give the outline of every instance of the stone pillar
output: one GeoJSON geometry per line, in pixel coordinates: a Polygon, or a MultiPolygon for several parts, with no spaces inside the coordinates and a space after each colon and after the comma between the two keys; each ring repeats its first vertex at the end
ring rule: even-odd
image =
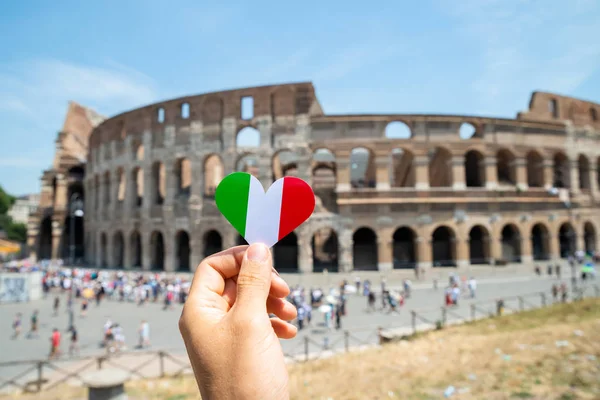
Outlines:
{"type": "Polygon", "coordinates": [[[66,210],[68,203],[67,195],[68,197],[67,182],[65,176],[62,174],[57,174],[57,181],[55,197],[55,202],[54,207],[55,211],[60,210],[66,210]]]}
{"type": "Polygon", "coordinates": [[[469,248],[468,241],[463,238],[457,237],[455,238],[456,258],[456,263],[458,268],[465,268],[470,265],[469,248]]]}
{"type": "Polygon", "coordinates": [[[519,157],[515,159],[516,179],[516,185],[518,189],[524,190],[528,190],[527,167],[527,159],[519,157]]]}
{"type": "Polygon", "coordinates": [[[272,123],[270,115],[263,115],[257,117],[258,123],[258,130],[260,134],[260,148],[270,148],[272,142],[271,138],[272,134],[272,123]]]}
{"type": "Polygon", "coordinates": [[[203,258],[203,247],[202,249],[203,244],[201,240],[196,240],[193,234],[191,229],[190,236],[190,264],[191,272],[195,272],[198,266],[203,258]]]}
{"type": "Polygon", "coordinates": [[[548,189],[554,186],[554,169],[553,160],[551,159],[544,159],[543,164],[544,182],[544,186],[547,190],[548,189]]]}
{"type": "Polygon", "coordinates": [[[490,239],[490,257],[493,265],[498,260],[502,258],[502,251],[501,234],[499,233],[495,234],[493,230],[492,231],[490,239]]]}
{"type": "Polygon", "coordinates": [[[378,271],[389,271],[393,269],[393,259],[392,255],[393,249],[393,242],[388,238],[378,237],[377,241],[378,249],[378,271]]]}
{"type": "MultiPolygon", "coordinates": [[[[237,122],[236,118],[232,117],[227,117],[222,120],[222,131],[223,149],[226,153],[232,150],[235,154],[236,145],[237,127],[237,122]]],[[[225,168],[225,172],[224,176],[234,171],[235,165],[228,163],[226,157],[224,157],[225,168]]],[[[232,162],[235,163],[235,159],[232,159],[232,162]]]]}
{"type": "Polygon", "coordinates": [[[62,225],[61,221],[55,220],[53,217],[52,224],[52,259],[56,259],[60,258],[59,249],[62,232],[62,225]]]}
{"type": "Polygon", "coordinates": [[[342,153],[336,153],[336,190],[342,192],[351,190],[350,176],[350,166],[349,153],[346,152],[342,153]]]}
{"type": "Polygon", "coordinates": [[[579,170],[578,161],[579,160],[575,159],[573,160],[569,160],[570,180],[570,190],[572,194],[577,194],[580,192],[579,177],[579,170]]]}
{"type": "Polygon", "coordinates": [[[346,229],[340,232],[339,241],[339,249],[338,272],[351,272],[353,269],[353,247],[352,230],[346,229]]]}
{"type": "Polygon", "coordinates": [[[525,235],[521,235],[521,262],[524,264],[528,264],[533,262],[532,246],[530,234],[523,234],[525,235]]]}
{"type": "Polygon", "coordinates": [[[555,262],[560,259],[560,255],[559,240],[558,234],[548,234],[550,260],[555,262]]]}
{"type": "Polygon", "coordinates": [[[415,170],[415,190],[429,190],[430,186],[429,179],[429,157],[426,155],[418,155],[414,157],[413,163],[415,170]]]}
{"type": "Polygon", "coordinates": [[[164,267],[164,271],[169,272],[173,272],[176,270],[175,259],[175,251],[176,253],[175,244],[175,236],[170,229],[166,229],[162,231],[163,235],[164,267]]]}
{"type": "Polygon", "coordinates": [[[298,245],[299,255],[298,253],[299,261],[299,273],[313,273],[313,255],[311,243],[311,239],[304,236],[308,233],[303,234],[305,235],[299,235],[298,240],[298,245]]]}
{"type": "Polygon", "coordinates": [[[451,163],[452,166],[453,184],[452,186],[453,190],[466,190],[465,176],[464,155],[453,155],[451,163]]]}
{"type": "Polygon", "coordinates": [[[151,238],[149,234],[145,233],[143,229],[140,229],[139,233],[140,235],[140,240],[142,249],[141,250],[141,256],[142,270],[151,270],[152,254],[152,247],[151,238]]]}
{"type": "Polygon", "coordinates": [[[498,188],[497,173],[497,161],[495,155],[485,157],[485,176],[486,188],[492,190],[498,188]]]}
{"type": "Polygon", "coordinates": [[[131,261],[132,255],[130,237],[129,233],[126,229],[122,232],[123,234],[123,264],[124,269],[131,269],[132,267],[132,259],[131,261]]]}
{"type": "Polygon", "coordinates": [[[377,154],[375,158],[376,178],[376,186],[377,190],[386,191],[390,189],[390,167],[391,161],[389,155],[377,154]]]}
{"type": "Polygon", "coordinates": [[[154,194],[155,186],[153,182],[152,171],[152,163],[146,163],[143,172],[143,178],[144,182],[143,187],[143,193],[142,210],[140,216],[144,219],[150,219],[151,208],[154,203],[154,194]]]}
{"type": "Polygon", "coordinates": [[[428,269],[432,267],[432,251],[431,242],[430,238],[426,238],[422,236],[416,237],[417,252],[418,268],[428,269]]]}

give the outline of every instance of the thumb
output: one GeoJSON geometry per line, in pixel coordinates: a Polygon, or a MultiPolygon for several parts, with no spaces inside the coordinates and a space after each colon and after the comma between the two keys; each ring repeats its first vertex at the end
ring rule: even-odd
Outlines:
{"type": "Polygon", "coordinates": [[[271,283],[272,265],[272,259],[270,251],[264,244],[257,243],[249,246],[243,258],[239,274],[237,278],[237,294],[235,303],[235,307],[239,312],[252,314],[261,313],[266,313],[266,301],[268,297],[271,283]]]}

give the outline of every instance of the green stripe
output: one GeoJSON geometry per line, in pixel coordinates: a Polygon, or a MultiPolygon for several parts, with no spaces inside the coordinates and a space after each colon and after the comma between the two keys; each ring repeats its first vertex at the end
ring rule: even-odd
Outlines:
{"type": "Polygon", "coordinates": [[[245,236],[246,223],[251,175],[247,173],[237,172],[229,175],[222,180],[216,189],[215,198],[217,206],[221,212],[226,218],[241,235],[245,236]]]}

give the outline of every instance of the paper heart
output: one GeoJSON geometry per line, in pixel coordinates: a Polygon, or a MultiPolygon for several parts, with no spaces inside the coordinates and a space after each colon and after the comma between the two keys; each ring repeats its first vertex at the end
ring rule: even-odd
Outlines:
{"type": "Polygon", "coordinates": [[[312,188],[303,180],[295,177],[287,176],[274,182],[266,193],[260,181],[251,174],[243,172],[235,172],[225,177],[218,186],[215,193],[215,199],[217,207],[224,216],[249,244],[262,243],[271,247],[308,219],[314,210],[315,204],[315,198],[312,188]]]}

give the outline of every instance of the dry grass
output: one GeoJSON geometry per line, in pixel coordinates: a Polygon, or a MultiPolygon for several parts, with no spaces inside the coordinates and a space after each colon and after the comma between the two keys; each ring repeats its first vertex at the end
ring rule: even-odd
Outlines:
{"type": "MultiPolygon", "coordinates": [[[[487,320],[420,335],[409,341],[404,341],[379,348],[290,366],[290,374],[292,399],[441,399],[447,386],[452,385],[457,389],[452,399],[561,399],[600,399],[600,299],[588,300],[487,320]],[[566,346],[557,346],[557,341],[569,341],[566,346]]],[[[193,377],[129,382],[127,388],[130,399],[161,399],[176,400],[199,399],[193,377]]],[[[63,387],[59,390],[44,393],[43,398],[50,400],[85,398],[84,389],[63,387]]]]}

